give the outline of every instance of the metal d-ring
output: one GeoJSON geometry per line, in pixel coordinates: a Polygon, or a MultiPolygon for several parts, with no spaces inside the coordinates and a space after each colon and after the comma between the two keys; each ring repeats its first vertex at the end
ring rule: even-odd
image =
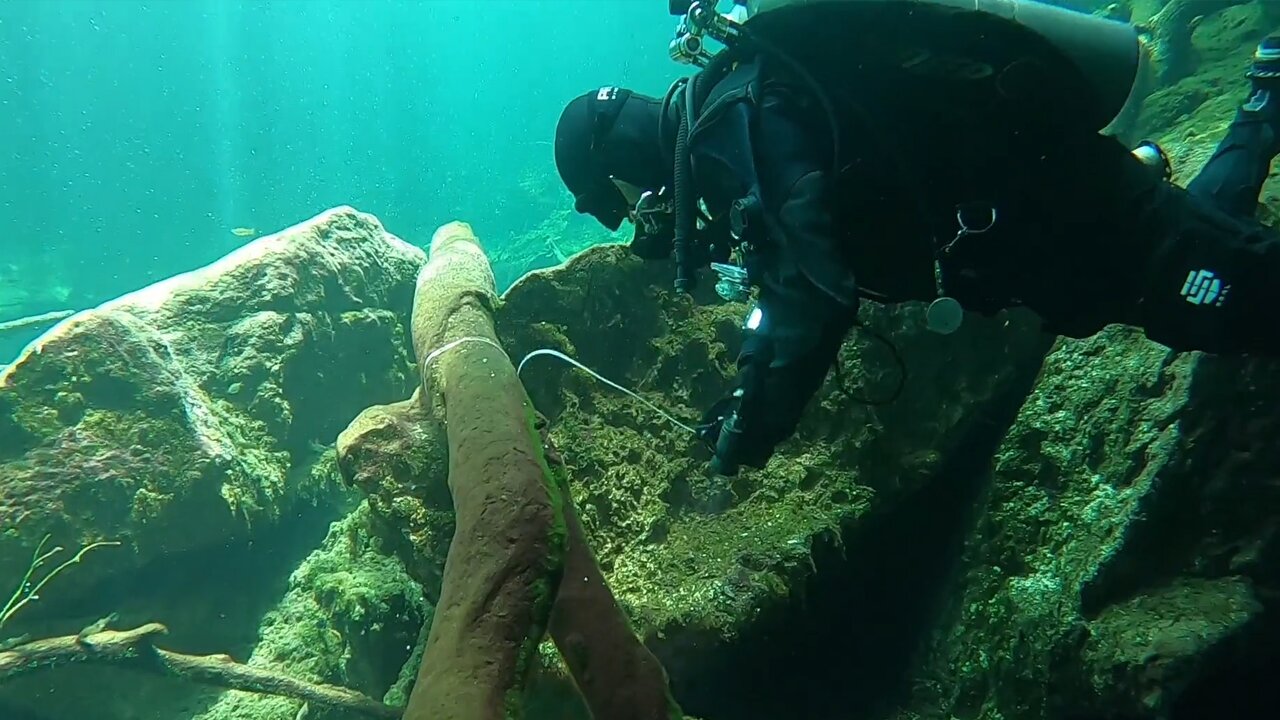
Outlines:
{"type": "Polygon", "coordinates": [[[992,229],[998,220],[998,209],[993,205],[986,206],[989,214],[989,221],[980,229],[971,228],[964,220],[965,205],[957,205],[955,217],[959,228],[955,236],[945,245],[941,248],[940,253],[949,253],[952,247],[961,239],[969,235],[976,235],[985,233],[992,229]]]}

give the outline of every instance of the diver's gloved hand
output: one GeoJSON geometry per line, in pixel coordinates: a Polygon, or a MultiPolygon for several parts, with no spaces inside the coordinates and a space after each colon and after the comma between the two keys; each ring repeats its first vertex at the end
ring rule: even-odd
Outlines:
{"type": "Polygon", "coordinates": [[[776,447],[794,431],[798,416],[787,413],[752,412],[743,408],[743,388],[739,387],[729,395],[721,399],[705,412],[700,423],[696,428],[698,435],[713,453],[711,468],[716,475],[735,476],[743,466],[763,469],[773,455],[776,447]]]}
{"type": "Polygon", "coordinates": [[[765,466],[779,445],[795,433],[808,403],[821,385],[834,362],[845,334],[856,316],[839,306],[817,302],[780,303],[776,293],[766,292],[746,323],[746,335],[738,360],[739,371],[732,390],[705,413],[697,429],[699,437],[713,450],[712,470],[718,474],[734,476],[742,466],[761,468],[765,466]]]}
{"type": "Polygon", "coordinates": [[[698,436],[714,454],[720,434],[722,423],[736,406],[735,399],[730,395],[719,400],[704,413],[699,424],[694,427],[698,436]]]}
{"type": "Polygon", "coordinates": [[[648,260],[661,260],[669,258],[672,254],[674,249],[674,236],[648,235],[637,231],[629,245],[630,252],[641,259],[648,260]]]}

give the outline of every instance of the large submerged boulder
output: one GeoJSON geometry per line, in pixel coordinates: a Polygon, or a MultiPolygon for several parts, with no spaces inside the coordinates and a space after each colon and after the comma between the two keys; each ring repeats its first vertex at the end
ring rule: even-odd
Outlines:
{"type": "Polygon", "coordinates": [[[1280,595],[1280,417],[1280,363],[1174,354],[1128,329],[1115,329],[1093,339],[1061,343],[1046,361],[1043,375],[995,457],[993,482],[967,551],[956,599],[923,675],[914,717],[1009,718],[1203,718],[1265,711],[1280,699],[1268,675],[1280,656],[1274,645],[1280,631],[1276,600],[1280,595]]]}
{"type": "Polygon", "coordinates": [[[99,549],[45,593],[64,597],[98,578],[137,570],[155,559],[240,541],[287,521],[298,503],[325,500],[339,489],[320,461],[340,430],[368,403],[402,397],[413,385],[413,362],[406,336],[414,280],[425,253],[388,233],[374,217],[341,206],[273,235],[257,239],[207,267],[174,277],[66,319],[36,340],[0,376],[0,585],[17,584],[42,537],[67,548],[64,560],[79,546],[96,541],[119,541],[123,547],[99,549]]]}
{"type": "MultiPolygon", "coordinates": [[[[806,627],[805,587],[829,566],[821,556],[882,552],[880,520],[924,491],[948,498],[966,483],[956,479],[952,461],[985,443],[1026,393],[1051,339],[1038,332],[1034,318],[1021,312],[969,318],[959,333],[946,337],[925,331],[922,305],[912,304],[890,310],[868,303],[836,369],[813,402],[797,434],[765,468],[728,480],[707,472],[708,453],[689,432],[581,370],[545,356],[531,360],[523,375],[534,403],[550,420],[553,438],[563,455],[583,521],[612,585],[640,632],[662,657],[683,707],[696,715],[753,717],[801,709],[824,666],[845,668],[839,634],[819,636],[825,647],[801,666],[786,669],[781,656],[803,651],[790,631],[823,632],[806,627]]],[[[694,299],[671,292],[672,267],[640,261],[621,246],[591,248],[559,269],[531,274],[507,292],[498,332],[515,359],[543,347],[563,352],[691,425],[730,385],[748,306],[717,299],[706,280],[694,299]]],[[[873,593],[843,601],[852,613],[873,593]]],[[[910,603],[895,592],[883,597],[892,603],[910,603]]],[[[923,543],[931,530],[918,527],[917,538],[923,543]]]]}

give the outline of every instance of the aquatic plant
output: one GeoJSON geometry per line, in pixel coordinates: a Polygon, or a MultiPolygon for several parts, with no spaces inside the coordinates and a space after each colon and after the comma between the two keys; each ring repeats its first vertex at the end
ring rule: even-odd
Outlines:
{"type": "Polygon", "coordinates": [[[28,570],[11,597],[0,612],[0,630],[19,611],[29,603],[39,599],[39,592],[55,577],[72,565],[78,564],[89,551],[104,546],[119,546],[121,542],[111,541],[94,542],[83,547],[70,559],[55,568],[38,581],[33,581],[33,577],[38,569],[53,557],[65,549],[60,546],[46,552],[44,549],[51,536],[46,534],[34,551],[28,570]]]}

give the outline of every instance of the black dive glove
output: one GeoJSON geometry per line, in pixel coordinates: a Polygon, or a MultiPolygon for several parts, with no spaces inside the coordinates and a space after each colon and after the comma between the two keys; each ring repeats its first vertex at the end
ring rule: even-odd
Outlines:
{"type": "Polygon", "coordinates": [[[765,292],[760,307],[753,311],[746,328],[747,334],[737,362],[739,371],[732,391],[713,405],[703,416],[697,430],[699,436],[713,452],[712,469],[716,474],[733,476],[742,466],[763,468],[775,452],[776,447],[795,432],[811,398],[821,386],[835,361],[844,338],[856,316],[849,310],[817,301],[805,303],[782,302],[775,293],[765,292]]]}
{"type": "Polygon", "coordinates": [[[770,414],[755,412],[748,416],[743,412],[743,398],[749,389],[742,383],[731,394],[716,402],[703,416],[702,421],[696,428],[700,437],[713,453],[711,468],[714,474],[732,476],[737,474],[741,466],[763,468],[773,454],[775,446],[789,435],[791,431],[769,424],[770,414]]]}

